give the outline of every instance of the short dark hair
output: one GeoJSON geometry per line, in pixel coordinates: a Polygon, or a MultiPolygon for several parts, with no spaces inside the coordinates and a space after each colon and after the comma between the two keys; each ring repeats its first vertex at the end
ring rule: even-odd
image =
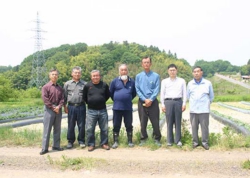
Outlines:
{"type": "Polygon", "coordinates": [[[149,57],[150,61],[150,64],[152,62],[151,57],[147,56],[144,56],[141,61],[143,61],[143,59],[148,59],[149,57]]]}
{"type": "Polygon", "coordinates": [[[198,68],[202,71],[203,71],[201,67],[200,66],[196,66],[192,68],[194,69],[191,71],[193,71],[198,68]]]}
{"type": "Polygon", "coordinates": [[[169,68],[173,68],[177,69],[177,66],[175,64],[171,64],[168,66],[168,70],[169,68]]]}
{"type": "Polygon", "coordinates": [[[59,76],[59,71],[56,69],[51,69],[49,73],[55,72],[56,71],[59,76]]]}

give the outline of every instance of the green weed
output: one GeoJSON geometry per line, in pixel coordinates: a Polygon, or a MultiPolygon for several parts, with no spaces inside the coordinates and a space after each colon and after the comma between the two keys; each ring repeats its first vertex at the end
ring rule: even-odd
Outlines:
{"type": "Polygon", "coordinates": [[[247,160],[242,163],[242,167],[243,169],[247,169],[250,170],[250,160],[249,159],[247,160]]]}
{"type": "Polygon", "coordinates": [[[60,168],[62,170],[70,169],[72,170],[76,170],[85,169],[89,170],[96,166],[97,161],[98,162],[103,163],[107,162],[105,160],[101,159],[97,159],[88,157],[84,157],[70,158],[64,155],[61,156],[61,158],[53,160],[49,155],[47,157],[49,161],[49,164],[53,165],[60,168]]]}

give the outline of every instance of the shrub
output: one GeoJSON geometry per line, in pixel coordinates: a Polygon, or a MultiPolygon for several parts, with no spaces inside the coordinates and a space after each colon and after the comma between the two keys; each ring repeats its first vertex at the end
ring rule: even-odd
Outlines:
{"type": "Polygon", "coordinates": [[[38,89],[34,87],[32,88],[30,88],[24,91],[24,96],[27,98],[41,98],[41,90],[38,89]]]}

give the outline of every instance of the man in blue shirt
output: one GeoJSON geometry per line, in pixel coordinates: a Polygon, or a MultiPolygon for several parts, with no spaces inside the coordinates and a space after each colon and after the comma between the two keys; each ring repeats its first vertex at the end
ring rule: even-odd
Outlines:
{"type": "Polygon", "coordinates": [[[194,79],[189,82],[187,88],[187,99],[189,99],[190,117],[191,124],[192,128],[193,146],[193,149],[200,145],[199,144],[199,140],[198,135],[199,123],[201,126],[202,138],[201,143],[202,141],[202,145],[207,151],[209,148],[208,142],[209,134],[209,121],[210,105],[214,99],[214,95],[212,86],[211,82],[207,80],[202,77],[203,73],[203,69],[199,66],[195,66],[193,70],[193,75],[194,79]]]}
{"type": "Polygon", "coordinates": [[[161,146],[160,140],[161,138],[161,133],[159,127],[159,104],[157,98],[156,98],[160,90],[160,76],[156,73],[150,70],[151,65],[152,65],[150,57],[144,57],[142,60],[142,66],[144,70],[140,73],[136,75],[135,85],[137,94],[139,96],[138,105],[138,111],[140,120],[141,128],[141,145],[143,145],[148,137],[147,131],[147,127],[148,119],[149,118],[152,124],[153,130],[153,136],[155,140],[155,143],[159,146],[161,146]]]}
{"type": "Polygon", "coordinates": [[[116,78],[111,82],[110,87],[110,95],[113,101],[114,101],[113,106],[113,133],[114,143],[112,147],[114,149],[118,147],[118,139],[121,126],[122,118],[123,116],[124,118],[124,123],[126,128],[128,140],[128,143],[129,147],[133,147],[134,145],[132,141],[133,129],[132,123],[133,119],[132,111],[133,113],[132,105],[132,101],[133,99],[136,95],[135,87],[135,83],[133,79],[128,76],[128,69],[126,64],[121,64],[119,67],[119,72],[120,76],[116,78]]]}

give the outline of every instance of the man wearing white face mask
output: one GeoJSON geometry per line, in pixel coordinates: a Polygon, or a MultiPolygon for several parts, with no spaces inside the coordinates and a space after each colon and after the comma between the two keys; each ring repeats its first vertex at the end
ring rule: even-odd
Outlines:
{"type": "Polygon", "coordinates": [[[123,116],[124,120],[124,123],[126,128],[128,140],[128,143],[129,147],[133,147],[134,145],[132,141],[133,129],[132,123],[133,119],[132,112],[133,111],[132,106],[132,101],[133,99],[136,95],[135,84],[134,80],[129,77],[128,74],[128,69],[126,64],[121,64],[119,67],[119,74],[120,76],[116,78],[111,82],[110,87],[110,94],[113,101],[114,101],[113,106],[113,131],[114,143],[112,147],[114,149],[118,147],[118,139],[121,126],[122,118],[123,116]]]}

